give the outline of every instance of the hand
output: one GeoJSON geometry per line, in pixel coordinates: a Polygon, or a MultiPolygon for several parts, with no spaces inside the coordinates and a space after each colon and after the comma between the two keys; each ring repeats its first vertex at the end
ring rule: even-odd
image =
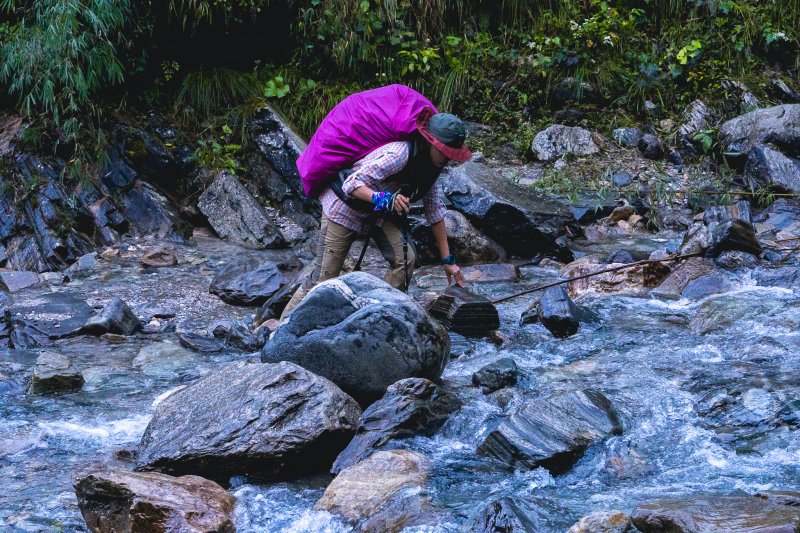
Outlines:
{"type": "Polygon", "coordinates": [[[453,280],[457,286],[461,287],[465,287],[465,281],[458,265],[443,265],[448,281],[448,286],[450,286],[453,280]]]}
{"type": "Polygon", "coordinates": [[[395,194],[394,207],[395,212],[399,215],[408,214],[409,210],[409,199],[401,194],[395,194]]]}

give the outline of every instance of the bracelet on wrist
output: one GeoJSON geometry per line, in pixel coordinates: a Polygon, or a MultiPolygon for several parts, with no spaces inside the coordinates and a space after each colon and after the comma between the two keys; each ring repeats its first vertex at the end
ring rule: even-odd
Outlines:
{"type": "Polygon", "coordinates": [[[456,263],[456,257],[451,254],[441,260],[441,264],[444,265],[455,265],[456,263]]]}

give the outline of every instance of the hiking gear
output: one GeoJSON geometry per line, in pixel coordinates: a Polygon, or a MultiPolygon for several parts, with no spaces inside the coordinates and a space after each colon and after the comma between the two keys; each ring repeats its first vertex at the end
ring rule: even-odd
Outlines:
{"type": "Polygon", "coordinates": [[[362,263],[366,253],[368,246],[376,225],[377,220],[377,216],[373,217],[373,221],[365,238],[363,246],[353,270],[356,271],[360,271],[362,263]]]}
{"type": "Polygon", "coordinates": [[[406,86],[395,84],[350,95],[334,107],[323,120],[297,161],[297,166],[306,196],[317,199],[341,168],[346,168],[376,149],[388,143],[404,139],[417,129],[417,117],[423,109],[429,108],[435,113],[436,107],[421,94],[406,86]]]}
{"type": "Polygon", "coordinates": [[[386,192],[374,192],[372,196],[372,205],[373,203],[375,213],[391,213],[394,209],[394,201],[395,197],[392,193],[386,192]]]}
{"type": "Polygon", "coordinates": [[[408,256],[409,223],[407,214],[404,214],[401,221],[401,225],[403,237],[403,248],[404,270],[405,277],[404,278],[404,292],[408,292],[410,282],[410,278],[408,256]]]}
{"type": "Polygon", "coordinates": [[[456,263],[456,258],[454,255],[450,254],[445,258],[441,260],[441,264],[446,265],[455,265],[456,263]]]}
{"type": "Polygon", "coordinates": [[[430,110],[424,110],[417,118],[417,129],[425,138],[451,160],[462,162],[469,161],[473,155],[464,145],[466,134],[463,122],[456,116],[446,113],[434,113],[430,110]]]}
{"type": "Polygon", "coordinates": [[[357,186],[365,186],[374,191],[394,192],[402,188],[401,194],[414,200],[421,200],[425,216],[429,224],[437,223],[443,219],[447,211],[444,205],[444,197],[438,179],[434,179],[441,170],[426,162],[420,162],[419,159],[426,151],[429,157],[429,145],[420,134],[416,133],[411,136],[419,142],[394,142],[383,146],[356,163],[351,171],[346,171],[326,189],[320,197],[323,210],[330,219],[363,235],[368,231],[374,207],[369,199],[365,201],[350,198],[345,194],[351,194],[357,186]],[[423,144],[425,149],[412,148],[417,157],[409,158],[409,149],[423,144]],[[428,167],[429,173],[421,169],[428,167]],[[351,179],[344,178],[345,173],[351,179]],[[361,204],[364,208],[359,208],[357,204],[361,204]]]}

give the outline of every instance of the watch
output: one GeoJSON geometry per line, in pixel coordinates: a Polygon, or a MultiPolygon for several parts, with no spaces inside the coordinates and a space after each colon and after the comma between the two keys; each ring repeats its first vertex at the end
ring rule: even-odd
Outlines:
{"type": "Polygon", "coordinates": [[[456,258],[454,255],[450,254],[445,258],[441,260],[441,264],[446,265],[455,265],[456,263],[456,258]]]}

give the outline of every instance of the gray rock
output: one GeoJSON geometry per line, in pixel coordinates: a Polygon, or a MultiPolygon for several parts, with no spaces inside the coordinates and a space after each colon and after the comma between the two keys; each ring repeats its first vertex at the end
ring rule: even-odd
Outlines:
{"type": "Polygon", "coordinates": [[[676,267],[657,288],[653,289],[651,295],[667,299],[679,299],[686,288],[690,283],[697,279],[707,275],[714,271],[714,263],[708,259],[699,257],[691,257],[676,267]]]}
{"type": "Polygon", "coordinates": [[[577,333],[580,323],[580,311],[571,299],[563,285],[547,288],[539,301],[534,304],[534,309],[529,309],[526,314],[535,312],[540,322],[557,338],[565,338],[577,333]]]}
{"type": "Polygon", "coordinates": [[[344,451],[338,456],[330,472],[335,475],[344,469],[356,464],[394,440],[420,435],[431,435],[443,424],[452,413],[460,407],[460,403],[454,395],[441,389],[431,381],[421,378],[408,378],[394,384],[388,388],[385,395],[366,409],[359,420],[356,435],[344,451]]]}
{"type": "Polygon", "coordinates": [[[638,128],[628,127],[613,129],[612,136],[618,144],[624,147],[637,147],[642,136],[642,132],[638,128]]]}
{"type": "Polygon", "coordinates": [[[746,252],[736,251],[724,251],[713,261],[720,267],[729,270],[735,270],[741,268],[746,268],[750,269],[754,268],[758,265],[759,259],[757,256],[746,252]]]}
{"type": "Polygon", "coordinates": [[[144,374],[155,377],[171,377],[183,371],[194,370],[199,360],[195,353],[177,344],[167,341],[163,341],[143,346],[131,363],[132,368],[140,371],[144,374]]]}
{"type": "Polygon", "coordinates": [[[737,117],[726,122],[720,127],[720,140],[726,151],[735,153],[748,154],[752,148],[758,145],[771,143],[778,149],[790,156],[800,156],[800,104],[787,104],[778,106],[756,110],[737,117]]]}
{"type": "Polygon", "coordinates": [[[755,234],[754,226],[740,219],[730,221],[715,227],[712,233],[712,246],[708,252],[711,257],[716,257],[721,253],[725,251],[742,251],[756,255],[760,255],[762,251],[761,246],[755,234]]]}
{"type": "Polygon", "coordinates": [[[663,143],[657,136],[650,134],[645,134],[639,141],[637,146],[644,157],[648,159],[657,160],[663,159],[665,152],[665,148],[663,143]]]}
{"type": "Polygon", "coordinates": [[[218,296],[228,304],[243,306],[260,305],[264,303],[290,281],[290,275],[296,270],[297,264],[277,263],[252,258],[232,263],[222,269],[213,279],[209,288],[209,292],[218,296]]]}
{"type": "Polygon", "coordinates": [[[552,198],[513,184],[507,179],[480,163],[469,162],[446,170],[440,178],[445,194],[452,204],[452,208],[461,212],[481,231],[500,245],[511,255],[530,258],[538,253],[552,254],[569,261],[572,257],[571,252],[555,240],[566,234],[576,236],[581,234],[581,229],[568,208],[552,198]]]}
{"type": "Polygon", "coordinates": [[[531,149],[538,159],[542,161],[553,161],[566,155],[577,156],[585,156],[598,153],[599,149],[593,141],[591,132],[579,127],[572,127],[555,124],[536,134],[533,141],[531,149]]]}
{"type": "Polygon", "coordinates": [[[483,367],[472,375],[472,384],[480,387],[484,393],[490,393],[505,387],[513,385],[517,382],[517,378],[519,371],[513,358],[505,357],[483,367]]]}
{"type": "Polygon", "coordinates": [[[581,224],[588,224],[609,216],[617,206],[618,193],[611,193],[602,198],[598,195],[584,196],[583,197],[579,194],[576,202],[570,204],[570,209],[576,221],[581,224]]]}
{"type": "Polygon", "coordinates": [[[137,470],[156,470],[171,474],[197,473],[216,480],[226,481],[230,476],[242,474],[266,478],[286,478],[327,468],[353,435],[361,412],[357,404],[332,383],[291,363],[284,362],[276,364],[244,363],[227,363],[187,388],[172,394],[156,407],[155,413],[141,440],[137,470]]]}
{"type": "Polygon", "coordinates": [[[288,304],[295,292],[309,280],[313,274],[314,268],[313,263],[306,266],[300,271],[285,285],[266,300],[256,315],[254,321],[254,326],[258,326],[270,319],[279,318],[288,304]]]}
{"type": "Polygon", "coordinates": [[[84,378],[81,372],[73,367],[69,358],[61,354],[50,352],[45,352],[38,357],[29,382],[28,393],[37,394],[53,392],[60,392],[80,390],[84,383],[84,378]]]}
{"type": "Polygon", "coordinates": [[[689,282],[680,295],[691,300],[698,300],[710,295],[722,293],[730,290],[731,286],[727,279],[722,275],[716,272],[712,272],[701,276],[689,282]]]}
{"type": "Polygon", "coordinates": [[[88,527],[95,533],[173,532],[189,533],[234,533],[235,529],[232,517],[236,501],[234,497],[218,484],[194,475],[175,477],[157,473],[136,473],[97,465],[80,474],[76,479],[74,485],[79,507],[88,527]]]}
{"type": "Polygon", "coordinates": [[[425,515],[429,502],[425,491],[430,469],[429,461],[419,454],[404,450],[380,450],[363,461],[342,471],[329,485],[315,507],[340,516],[355,527],[357,531],[372,532],[398,532],[413,524],[425,515]]]}
{"type": "Polygon", "coordinates": [[[124,335],[131,335],[142,328],[142,324],[127,304],[119,298],[114,298],[109,301],[98,315],[89,319],[80,331],[83,333],[101,335],[105,333],[114,333],[124,335]]]}
{"type": "Polygon", "coordinates": [[[713,118],[710,108],[700,99],[692,101],[682,114],[681,123],[678,130],[678,134],[689,138],[702,131],[709,129],[712,124],[713,118]]]}
{"type": "Polygon", "coordinates": [[[630,173],[624,170],[622,170],[614,173],[612,177],[612,184],[616,187],[623,187],[627,186],[631,184],[633,179],[630,173]]]}
{"type": "Polygon", "coordinates": [[[182,242],[191,235],[192,227],[183,221],[175,209],[164,196],[160,194],[151,186],[142,182],[137,182],[135,186],[122,196],[121,201],[123,211],[126,218],[130,221],[132,228],[139,234],[169,239],[178,242],[182,242]]]}
{"type": "Polygon", "coordinates": [[[783,79],[774,79],[769,82],[773,93],[775,95],[781,100],[787,103],[800,103],[800,94],[789,86],[783,79]]]}
{"type": "MultiPolygon", "coordinates": [[[[506,260],[506,252],[499,244],[477,230],[462,213],[448,209],[444,220],[447,233],[450,252],[457,257],[459,264],[465,265],[475,263],[493,262],[506,260]]],[[[430,225],[421,220],[411,228],[411,235],[414,240],[418,258],[422,264],[437,264],[440,259],[439,253],[434,240],[430,225]]]]}
{"type": "Polygon", "coordinates": [[[660,533],[666,531],[678,533],[716,533],[722,531],[738,531],[791,532],[796,531],[800,522],[800,509],[786,505],[781,505],[768,500],[751,496],[695,495],[657,500],[639,505],[631,515],[632,522],[638,530],[644,533],[660,533]]]}
{"type": "Polygon", "coordinates": [[[508,497],[504,497],[490,503],[483,509],[478,518],[476,526],[474,530],[477,533],[537,533],[541,530],[538,525],[536,519],[532,517],[522,510],[515,500],[508,497]]]}
{"type": "Polygon", "coordinates": [[[178,259],[175,253],[171,250],[162,246],[157,246],[146,250],[142,256],[141,262],[145,266],[157,268],[163,267],[174,266],[178,264],[178,259]]]}
{"type": "Polygon", "coordinates": [[[198,208],[208,219],[210,224],[221,238],[252,248],[279,248],[286,244],[280,230],[271,220],[262,206],[239,181],[236,177],[226,172],[220,172],[198,200],[198,208]]]}
{"type": "Polygon", "coordinates": [[[787,192],[795,194],[800,193],[800,160],[786,156],[773,146],[760,144],[753,147],[748,154],[743,174],[746,180],[755,187],[772,187],[781,192],[787,192]]]}
{"type": "Polygon", "coordinates": [[[569,469],[589,445],[611,435],[620,434],[623,429],[619,417],[610,401],[600,392],[590,389],[561,393],[544,398],[538,398],[525,403],[490,432],[477,450],[481,453],[494,458],[510,467],[523,467],[532,469],[541,466],[556,474],[561,473],[569,469]]]}
{"type": "Polygon", "coordinates": [[[24,289],[38,285],[42,281],[36,272],[22,271],[0,271],[0,290],[12,293],[18,292],[24,289]]]}
{"type": "Polygon", "coordinates": [[[354,272],[338,278],[326,281],[313,288],[296,308],[289,313],[262,350],[262,362],[291,361],[334,382],[360,402],[369,402],[380,398],[389,386],[406,377],[421,377],[437,382],[449,358],[450,340],[445,329],[422,309],[412,298],[371,275],[361,272],[354,272]]]}
{"type": "Polygon", "coordinates": [[[744,83],[736,80],[723,80],[722,87],[737,100],[739,110],[745,112],[755,110],[761,107],[761,102],[749,89],[744,83]]]}
{"type": "Polygon", "coordinates": [[[180,344],[186,348],[197,352],[210,353],[220,352],[226,348],[225,344],[217,339],[191,332],[180,332],[178,335],[180,344]]]}
{"type": "Polygon", "coordinates": [[[627,264],[634,263],[635,259],[629,251],[623,250],[615,250],[608,255],[605,262],[609,264],[627,264]]]}

